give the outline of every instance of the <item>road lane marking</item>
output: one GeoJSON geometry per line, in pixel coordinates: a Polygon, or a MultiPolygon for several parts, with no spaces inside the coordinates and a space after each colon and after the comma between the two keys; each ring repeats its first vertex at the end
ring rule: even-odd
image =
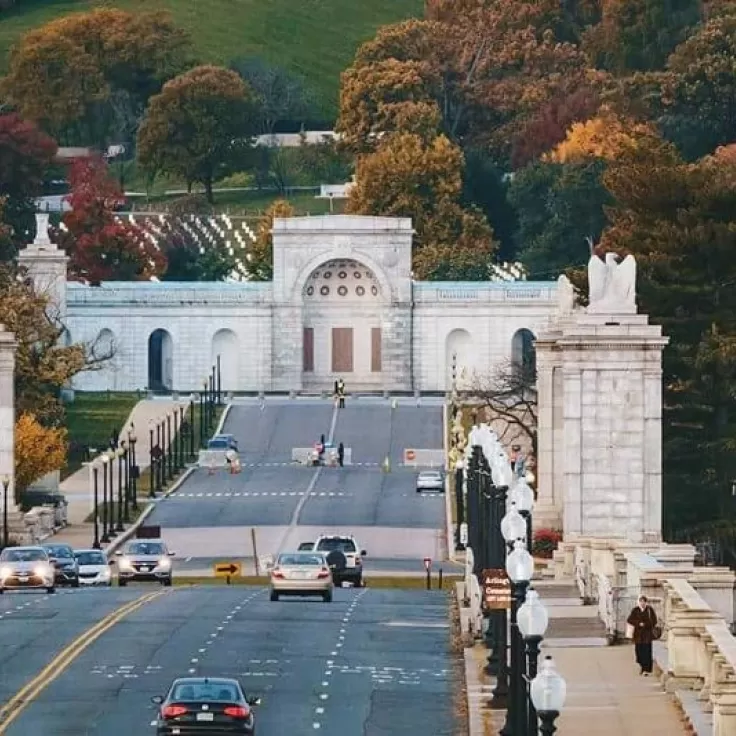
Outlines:
{"type": "Polygon", "coordinates": [[[0,709],[0,735],[5,734],[8,728],[25,709],[29,705],[40,695],[43,690],[55,680],[93,643],[101,636],[130,614],[157,598],[170,592],[166,590],[160,590],[140,597],[126,604],[107,615],[96,624],[79,636],[52,659],[41,672],[22,688],[0,709]]]}

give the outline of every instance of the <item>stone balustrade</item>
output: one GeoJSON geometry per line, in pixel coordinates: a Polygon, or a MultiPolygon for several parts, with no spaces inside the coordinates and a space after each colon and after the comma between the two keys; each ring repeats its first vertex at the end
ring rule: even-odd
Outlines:
{"type": "Polygon", "coordinates": [[[736,733],[736,641],[724,620],[685,579],[668,579],[663,582],[666,654],[660,650],[658,662],[666,688],[678,696],[686,713],[700,735],[729,736],[736,733]]]}

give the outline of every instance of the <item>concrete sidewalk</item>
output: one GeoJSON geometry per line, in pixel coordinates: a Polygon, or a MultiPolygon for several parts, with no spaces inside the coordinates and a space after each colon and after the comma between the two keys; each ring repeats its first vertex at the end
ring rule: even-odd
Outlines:
{"type": "MultiPolygon", "coordinates": [[[[665,692],[656,677],[639,677],[632,645],[608,646],[595,606],[582,606],[573,581],[555,581],[539,580],[532,583],[550,612],[550,623],[541,656],[553,655],[558,670],[567,682],[567,697],[564,709],[556,723],[558,732],[567,736],[618,736],[622,734],[646,732],[647,736],[676,736],[689,733],[682,716],[671,695],[665,692]]],[[[471,721],[470,736],[496,736],[505,723],[505,711],[493,711],[488,706],[495,680],[483,672],[488,653],[482,643],[477,643],[466,651],[466,677],[471,721]]]]}
{"type": "MultiPolygon", "coordinates": [[[[66,498],[68,503],[67,512],[68,525],[53,535],[53,541],[70,545],[75,548],[91,546],[94,537],[93,523],[84,521],[94,509],[89,467],[84,466],[66,479],[60,485],[60,491],[66,498]]],[[[149,466],[150,450],[150,437],[149,426],[151,421],[159,420],[177,407],[189,407],[189,401],[181,401],[148,399],[138,402],[133,409],[119,435],[119,439],[127,441],[128,431],[134,425],[137,439],[136,446],[136,459],[142,475],[149,466]]],[[[146,499],[140,499],[139,504],[145,505],[146,499]]],[[[174,428],[178,430],[178,422],[174,428]]]]}

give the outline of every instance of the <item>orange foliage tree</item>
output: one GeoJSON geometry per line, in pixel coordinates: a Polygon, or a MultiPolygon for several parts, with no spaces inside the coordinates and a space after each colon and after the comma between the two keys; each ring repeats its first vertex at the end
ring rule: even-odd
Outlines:
{"type": "Polygon", "coordinates": [[[251,280],[264,281],[271,280],[273,275],[273,246],[272,231],[274,219],[279,218],[286,218],[294,216],[295,210],[287,200],[280,199],[275,201],[266,209],[259,222],[256,231],[256,239],[247,256],[247,270],[251,280]]]}
{"type": "Polygon", "coordinates": [[[63,467],[66,460],[67,442],[67,433],[65,428],[46,428],[37,421],[34,414],[20,414],[15,426],[15,503],[20,504],[22,493],[30,484],[47,474],[63,467]]]}

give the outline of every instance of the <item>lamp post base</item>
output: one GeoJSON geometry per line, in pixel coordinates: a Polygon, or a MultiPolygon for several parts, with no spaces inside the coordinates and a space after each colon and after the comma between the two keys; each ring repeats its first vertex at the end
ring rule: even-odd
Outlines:
{"type": "Polygon", "coordinates": [[[556,711],[538,711],[537,713],[540,723],[539,733],[543,736],[552,736],[557,730],[555,722],[560,713],[556,711]]]}

